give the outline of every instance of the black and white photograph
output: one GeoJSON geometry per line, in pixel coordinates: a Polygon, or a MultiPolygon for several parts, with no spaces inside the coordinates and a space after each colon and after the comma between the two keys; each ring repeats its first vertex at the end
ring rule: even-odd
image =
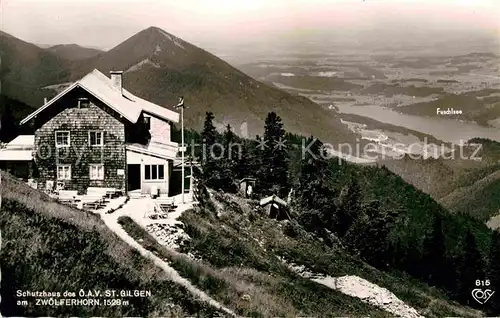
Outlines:
{"type": "Polygon", "coordinates": [[[0,0],[0,316],[5,317],[388,317],[417,318],[500,317],[500,0],[0,0]]]}

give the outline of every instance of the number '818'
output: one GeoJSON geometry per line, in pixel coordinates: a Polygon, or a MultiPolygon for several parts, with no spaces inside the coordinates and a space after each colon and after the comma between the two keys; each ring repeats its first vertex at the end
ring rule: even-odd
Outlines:
{"type": "Polygon", "coordinates": [[[486,280],[476,280],[475,283],[476,286],[490,286],[490,280],[488,279],[486,280]]]}

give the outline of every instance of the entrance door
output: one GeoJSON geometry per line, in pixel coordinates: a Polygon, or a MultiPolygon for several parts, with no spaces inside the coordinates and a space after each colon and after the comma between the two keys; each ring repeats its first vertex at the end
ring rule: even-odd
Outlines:
{"type": "Polygon", "coordinates": [[[128,191],[131,191],[141,189],[141,165],[139,164],[129,164],[128,166],[127,164],[128,187],[128,191]]]}

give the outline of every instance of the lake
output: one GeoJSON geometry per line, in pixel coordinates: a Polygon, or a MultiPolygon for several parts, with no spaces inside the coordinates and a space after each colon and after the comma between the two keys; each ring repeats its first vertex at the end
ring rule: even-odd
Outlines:
{"type": "Polygon", "coordinates": [[[486,138],[500,142],[500,129],[481,126],[471,123],[461,122],[456,120],[450,119],[431,117],[424,117],[412,115],[402,114],[389,109],[377,106],[353,106],[340,103],[336,105],[341,113],[354,114],[371,118],[377,121],[407,128],[431,135],[441,140],[458,144],[462,141],[466,141],[475,137],[486,138]]]}

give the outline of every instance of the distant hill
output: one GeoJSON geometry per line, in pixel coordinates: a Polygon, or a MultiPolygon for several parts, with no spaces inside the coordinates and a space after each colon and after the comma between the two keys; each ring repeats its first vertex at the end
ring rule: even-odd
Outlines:
{"type": "MultiPolygon", "coordinates": [[[[477,138],[470,141],[472,143],[482,144],[480,151],[476,154],[481,160],[460,159],[459,149],[456,150],[456,157],[452,160],[442,158],[436,159],[419,160],[407,158],[403,160],[388,160],[381,163],[393,172],[401,176],[404,180],[430,195],[441,204],[452,212],[469,214],[477,219],[485,222],[491,217],[498,214],[500,207],[500,202],[498,198],[500,194],[500,143],[490,140],[477,138]]],[[[465,157],[470,157],[477,147],[473,146],[464,148],[465,157]]]]}
{"type": "Polygon", "coordinates": [[[36,107],[40,106],[43,102],[43,98],[52,96],[53,92],[40,89],[47,85],[64,81],[69,75],[70,66],[67,61],[50,52],[30,43],[23,41],[8,34],[0,31],[0,57],[2,62],[2,66],[0,70],[0,78],[2,86],[2,94],[36,107]]]}
{"type": "Polygon", "coordinates": [[[47,48],[47,50],[54,53],[60,57],[65,59],[74,61],[79,60],[87,59],[95,56],[104,52],[98,49],[83,47],[76,44],[60,44],[62,45],[57,45],[47,48]]]}
{"type": "MultiPolygon", "coordinates": [[[[4,34],[8,41],[2,41],[0,51],[6,51],[5,42],[9,50],[7,55],[13,62],[7,77],[19,84],[21,88],[8,90],[7,95],[13,94],[16,98],[31,105],[38,106],[43,98],[29,95],[35,91],[40,91],[41,87],[77,80],[95,68],[107,74],[111,70],[124,70],[124,86],[135,94],[163,106],[168,107],[176,103],[179,95],[184,95],[187,107],[185,117],[187,126],[197,129],[201,128],[206,111],[212,111],[220,121],[219,125],[230,124],[239,132],[241,124],[247,123],[249,138],[263,132],[263,121],[268,112],[273,111],[278,113],[289,131],[308,135],[312,134],[326,141],[335,142],[355,142],[355,137],[340,120],[335,112],[326,110],[304,97],[294,96],[253,79],[212,54],[156,27],[151,27],[138,33],[109,51],[97,55],[84,60],[69,61],[49,51],[4,34]],[[26,68],[24,53],[11,49],[12,46],[21,47],[33,58],[26,68]],[[18,70],[25,75],[16,77],[18,70]]],[[[46,89],[42,93],[50,97],[56,93],[52,90],[46,89]]]]}
{"type": "Polygon", "coordinates": [[[19,121],[26,116],[36,109],[36,108],[14,99],[2,94],[0,94],[0,118],[4,113],[5,109],[8,107],[12,110],[12,114],[15,120],[19,121]]]}
{"type": "MultiPolygon", "coordinates": [[[[416,103],[402,107],[398,107],[396,110],[401,113],[432,117],[444,116],[436,113],[436,109],[439,108],[445,112],[449,107],[455,110],[461,110],[463,114],[455,114],[445,115],[448,117],[463,120],[473,121],[481,125],[487,126],[489,125],[493,126],[493,122],[500,119],[500,89],[482,89],[478,90],[456,94],[446,94],[433,101],[429,101],[416,103]]],[[[435,93],[432,88],[422,88],[420,90],[424,89],[429,93],[435,93]]]]}

